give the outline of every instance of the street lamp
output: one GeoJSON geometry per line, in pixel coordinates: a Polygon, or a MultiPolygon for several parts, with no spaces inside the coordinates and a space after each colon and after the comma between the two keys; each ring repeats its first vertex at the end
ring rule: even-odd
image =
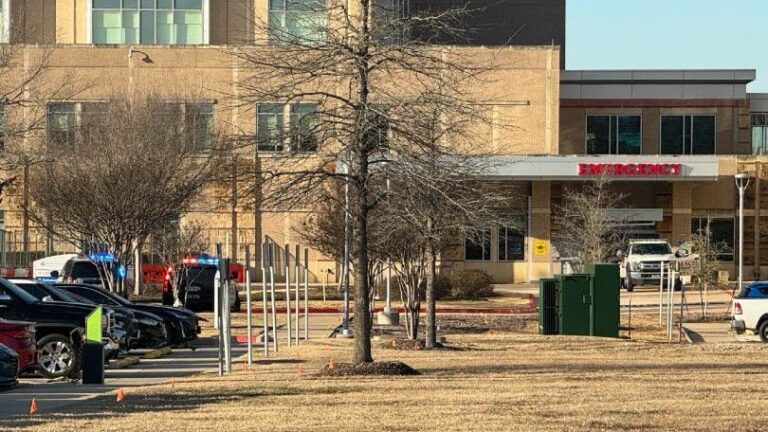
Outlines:
{"type": "Polygon", "coordinates": [[[736,185],[739,191],[739,252],[738,275],[738,290],[741,294],[743,286],[743,261],[744,227],[744,193],[750,182],[750,175],[744,172],[735,174],[735,179],[736,185]]]}

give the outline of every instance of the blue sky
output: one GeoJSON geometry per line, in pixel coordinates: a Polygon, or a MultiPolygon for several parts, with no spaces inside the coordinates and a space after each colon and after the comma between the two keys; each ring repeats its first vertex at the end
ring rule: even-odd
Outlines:
{"type": "Polygon", "coordinates": [[[768,92],[768,0],[567,0],[566,69],[595,69],[738,68],[757,69],[757,80],[747,88],[752,92],[768,92]]]}

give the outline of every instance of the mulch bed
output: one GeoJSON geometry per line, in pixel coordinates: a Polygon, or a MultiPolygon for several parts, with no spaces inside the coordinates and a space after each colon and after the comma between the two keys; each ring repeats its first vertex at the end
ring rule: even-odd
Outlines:
{"type": "Polygon", "coordinates": [[[388,361],[386,362],[377,362],[357,364],[349,363],[330,363],[325,365],[318,375],[322,376],[338,377],[341,376],[416,376],[422,374],[404,363],[397,361],[388,361]]]}

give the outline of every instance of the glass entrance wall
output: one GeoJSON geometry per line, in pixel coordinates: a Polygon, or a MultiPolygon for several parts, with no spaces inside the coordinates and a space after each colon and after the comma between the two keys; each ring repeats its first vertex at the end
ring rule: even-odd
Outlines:
{"type": "Polygon", "coordinates": [[[195,45],[206,44],[207,8],[209,2],[202,0],[91,0],[92,44],[155,44],[178,45],[195,45]]]}

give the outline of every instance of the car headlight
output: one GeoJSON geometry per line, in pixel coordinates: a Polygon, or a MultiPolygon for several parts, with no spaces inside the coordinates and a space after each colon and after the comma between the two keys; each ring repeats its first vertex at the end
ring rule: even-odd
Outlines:
{"type": "Polygon", "coordinates": [[[640,270],[640,262],[631,262],[630,265],[630,267],[632,271],[636,271],[640,270]]]}

